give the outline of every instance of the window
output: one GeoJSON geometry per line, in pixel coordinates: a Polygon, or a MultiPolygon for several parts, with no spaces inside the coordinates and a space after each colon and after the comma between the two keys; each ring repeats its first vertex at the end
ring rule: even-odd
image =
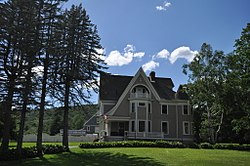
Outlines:
{"type": "Polygon", "coordinates": [[[87,131],[90,131],[90,126],[87,126],[87,131]]]}
{"type": "Polygon", "coordinates": [[[139,106],[141,107],[145,107],[145,103],[143,102],[139,102],[139,106]]]}
{"type": "Polygon", "coordinates": [[[145,121],[139,121],[139,132],[145,132],[145,121]]]}
{"type": "Polygon", "coordinates": [[[151,132],[151,121],[148,121],[148,132],[151,132]]]}
{"type": "Polygon", "coordinates": [[[189,122],[185,122],[184,120],[183,125],[183,135],[190,135],[190,123],[189,122]]]}
{"type": "Polygon", "coordinates": [[[168,105],[162,105],[161,112],[163,114],[168,114],[168,105]]]}
{"type": "Polygon", "coordinates": [[[152,104],[148,103],[148,113],[151,113],[151,105],[152,104]]]}
{"type": "Polygon", "coordinates": [[[169,126],[168,121],[162,121],[162,126],[161,124],[162,129],[161,127],[162,132],[164,132],[166,134],[170,133],[169,132],[169,126]]]}
{"type": "Polygon", "coordinates": [[[131,132],[135,132],[135,121],[131,121],[131,132]]]}
{"type": "Polygon", "coordinates": [[[183,115],[188,115],[188,105],[183,105],[183,115]]]}
{"type": "Polygon", "coordinates": [[[131,103],[131,112],[135,112],[135,103],[131,103]]]}

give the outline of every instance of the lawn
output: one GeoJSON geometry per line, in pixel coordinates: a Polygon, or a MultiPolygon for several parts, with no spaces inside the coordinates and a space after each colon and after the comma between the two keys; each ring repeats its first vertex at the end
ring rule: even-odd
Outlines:
{"type": "Polygon", "coordinates": [[[233,150],[215,150],[193,149],[187,149],[189,148],[181,149],[155,148],[114,148],[92,149],[88,149],[72,148],[70,153],[66,153],[50,155],[45,155],[44,158],[39,158],[29,159],[21,161],[1,162],[0,164],[1,166],[20,165],[30,166],[37,165],[35,166],[46,165],[58,165],[62,166],[67,165],[102,166],[111,166],[116,165],[123,166],[128,165],[145,166],[154,166],[177,165],[216,165],[228,165],[226,166],[235,165],[250,165],[250,152],[237,151],[233,150]]]}

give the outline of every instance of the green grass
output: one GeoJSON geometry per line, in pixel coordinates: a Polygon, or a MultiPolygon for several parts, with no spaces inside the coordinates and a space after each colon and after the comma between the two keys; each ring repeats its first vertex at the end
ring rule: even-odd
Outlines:
{"type": "Polygon", "coordinates": [[[111,166],[116,165],[123,166],[127,165],[146,166],[154,166],[177,165],[210,165],[219,165],[217,166],[225,165],[229,166],[238,165],[236,166],[245,165],[250,165],[250,152],[237,151],[233,150],[215,150],[193,149],[187,149],[189,148],[181,149],[155,148],[113,148],[91,149],[87,149],[73,148],[69,154],[69,152],[60,154],[44,155],[44,158],[37,158],[20,161],[1,162],[0,165],[3,166],[17,165],[30,166],[34,165],[38,166],[45,165],[57,165],[64,166],[68,165],[73,166],[73,165],[96,166],[111,166]]]}
{"type": "MultiPolygon", "coordinates": [[[[36,146],[36,142],[24,142],[23,145],[23,147],[27,147],[36,146]]],[[[49,144],[58,145],[62,145],[62,143],[60,142],[46,142],[42,144],[49,144]]],[[[79,146],[80,143],[78,142],[69,142],[69,146],[79,146]]],[[[16,147],[17,143],[18,142],[10,142],[9,147],[16,147]]]]}

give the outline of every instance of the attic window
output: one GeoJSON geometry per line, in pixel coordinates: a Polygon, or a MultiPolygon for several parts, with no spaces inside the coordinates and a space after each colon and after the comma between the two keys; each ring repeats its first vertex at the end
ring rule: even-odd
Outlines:
{"type": "Polygon", "coordinates": [[[141,102],[139,102],[139,106],[144,107],[145,107],[145,103],[141,102]]]}

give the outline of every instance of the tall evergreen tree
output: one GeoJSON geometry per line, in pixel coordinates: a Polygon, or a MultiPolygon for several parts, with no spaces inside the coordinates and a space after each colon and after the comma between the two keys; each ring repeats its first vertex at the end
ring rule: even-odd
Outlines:
{"type": "Polygon", "coordinates": [[[45,98],[46,100],[47,88],[50,87],[46,84],[53,82],[52,80],[51,82],[51,77],[52,67],[55,59],[54,56],[56,56],[58,51],[57,43],[60,43],[60,36],[58,30],[57,31],[61,17],[60,10],[60,5],[61,3],[67,1],[65,0],[42,0],[44,1],[40,1],[40,8],[41,8],[40,12],[41,22],[40,21],[41,27],[41,33],[40,38],[42,42],[42,50],[40,58],[41,66],[43,67],[43,71],[41,85],[42,83],[41,95],[40,99],[39,118],[37,137],[37,142],[38,156],[42,156],[43,152],[42,151],[42,142],[43,124],[44,114],[46,103],[45,98]]]}
{"type": "Polygon", "coordinates": [[[60,80],[60,86],[57,86],[57,89],[63,97],[64,109],[64,120],[63,145],[68,149],[68,114],[70,103],[85,101],[88,101],[89,96],[88,91],[96,85],[97,81],[97,73],[104,68],[103,66],[103,62],[100,58],[100,55],[97,50],[102,48],[100,45],[100,39],[97,33],[96,28],[91,22],[85,10],[81,6],[72,6],[70,10],[66,10],[64,14],[63,26],[62,45],[60,60],[58,62],[57,80],[60,80]]]}

